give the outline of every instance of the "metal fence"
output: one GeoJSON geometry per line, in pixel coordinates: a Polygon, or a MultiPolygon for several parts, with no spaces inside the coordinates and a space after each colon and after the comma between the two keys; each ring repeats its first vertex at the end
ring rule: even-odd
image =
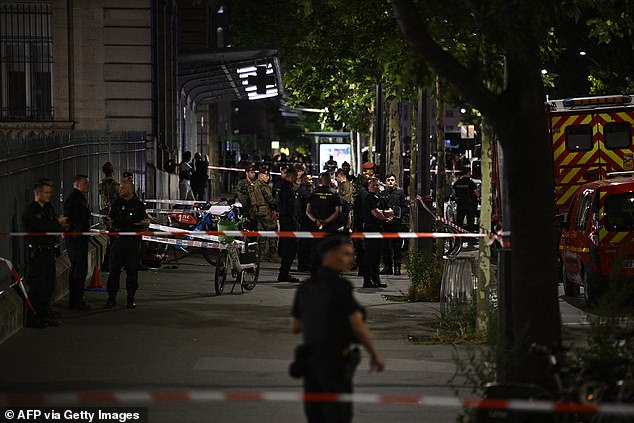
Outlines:
{"type": "MultiPolygon", "coordinates": [[[[52,203],[56,210],[61,213],[64,199],[72,190],[72,180],[75,175],[82,174],[88,175],[91,185],[87,200],[95,212],[99,207],[98,185],[103,175],[101,170],[102,164],[108,161],[114,164],[116,178],[120,180],[124,170],[133,173],[138,193],[144,195],[146,184],[146,136],[144,132],[111,133],[91,131],[72,131],[47,134],[34,134],[17,137],[10,137],[0,134],[0,215],[0,231],[14,231],[21,230],[21,216],[26,205],[34,200],[32,189],[36,181],[44,177],[51,178],[54,182],[55,191],[52,203]]],[[[24,259],[23,240],[18,238],[0,238],[0,256],[10,258],[19,270],[23,269],[24,259]]]]}

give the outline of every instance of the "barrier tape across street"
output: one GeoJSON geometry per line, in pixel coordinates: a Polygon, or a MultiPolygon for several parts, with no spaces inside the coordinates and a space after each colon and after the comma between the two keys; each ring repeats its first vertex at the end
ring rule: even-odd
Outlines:
{"type": "Polygon", "coordinates": [[[344,394],[340,393],[323,393],[240,391],[228,391],[194,389],[190,390],[162,390],[150,391],[142,390],[74,392],[0,394],[0,406],[67,406],[97,404],[143,404],[166,403],[219,402],[343,402],[360,404],[407,405],[429,407],[463,409],[489,409],[546,413],[566,413],[616,415],[634,415],[634,405],[622,403],[595,404],[522,399],[480,398],[463,398],[444,396],[388,395],[365,393],[344,394]]]}
{"type": "MultiPolygon", "coordinates": [[[[102,235],[111,236],[158,236],[162,237],[173,236],[199,236],[210,235],[214,236],[278,238],[324,238],[332,234],[327,232],[289,231],[243,231],[239,230],[219,231],[183,231],[177,230],[168,232],[162,231],[146,231],[124,232],[95,230],[88,232],[0,232],[0,237],[26,237],[49,236],[77,237],[80,236],[98,236],[102,235]]],[[[424,232],[352,232],[348,234],[351,238],[386,239],[394,239],[401,238],[405,239],[416,238],[481,238],[488,237],[488,234],[470,233],[424,232]]]]}

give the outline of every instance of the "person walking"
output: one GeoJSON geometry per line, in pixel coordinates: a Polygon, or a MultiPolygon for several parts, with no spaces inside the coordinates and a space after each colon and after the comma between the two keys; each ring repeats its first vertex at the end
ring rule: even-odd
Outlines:
{"type": "Polygon", "coordinates": [[[456,214],[456,225],[463,227],[470,232],[476,232],[477,228],[475,222],[479,196],[479,192],[475,183],[471,178],[471,169],[468,167],[464,167],[460,178],[453,184],[453,194],[456,200],[457,209],[456,214]],[[466,217],[466,226],[464,221],[466,217]]]}
{"type": "MultiPolygon", "coordinates": [[[[141,236],[116,236],[114,240],[111,251],[110,264],[110,271],[107,283],[108,299],[104,308],[113,308],[116,304],[116,299],[120,286],[120,271],[125,267],[126,273],[127,309],[136,309],[135,294],[138,288],[138,275],[140,260],[141,236]]],[[[123,232],[138,232],[146,229],[150,222],[145,206],[135,194],[135,188],[132,182],[124,181],[120,186],[120,197],[113,205],[107,219],[108,224],[112,231],[123,232]]]]}
{"type": "MultiPolygon", "coordinates": [[[[79,311],[89,311],[91,308],[87,303],[84,296],[84,291],[88,270],[88,254],[89,236],[69,236],[65,238],[66,246],[71,264],[69,274],[69,309],[79,311]]],[[[89,181],[87,175],[77,174],[73,180],[73,190],[66,199],[64,203],[64,214],[67,218],[68,228],[68,232],[86,232],[90,231],[91,210],[85,195],[89,192],[89,181]]]]}
{"type": "MultiPolygon", "coordinates": [[[[297,171],[293,166],[287,168],[281,184],[277,208],[279,215],[280,231],[296,231],[298,225],[297,220],[298,214],[296,208],[296,192],[294,188],[297,178],[297,171]]],[[[290,270],[297,252],[297,244],[295,238],[283,237],[279,239],[278,252],[281,258],[281,263],[277,280],[279,282],[298,282],[298,279],[290,275],[290,270]]]]}
{"type": "MultiPolygon", "coordinates": [[[[373,177],[368,180],[368,194],[365,199],[363,204],[364,222],[364,232],[382,232],[384,223],[391,223],[393,220],[393,211],[387,207],[379,195],[379,182],[377,178],[373,177]]],[[[365,241],[364,266],[364,288],[384,288],[388,286],[381,282],[379,274],[380,261],[381,257],[382,239],[366,238],[365,241]]]]}
{"type": "MultiPolygon", "coordinates": [[[[272,231],[277,230],[277,224],[273,217],[276,210],[276,201],[273,195],[272,190],[269,184],[270,176],[269,168],[261,168],[258,174],[258,178],[254,183],[253,189],[250,192],[251,196],[250,200],[252,205],[252,213],[256,220],[257,224],[257,230],[272,231]]],[[[270,262],[275,250],[275,238],[259,238],[260,257],[266,257],[270,262]]]]}
{"type": "Polygon", "coordinates": [[[194,195],[191,186],[191,181],[193,169],[190,163],[192,157],[190,151],[186,151],[183,156],[183,161],[179,165],[179,196],[181,200],[195,200],[194,195]]]}
{"type": "MultiPolygon", "coordinates": [[[[364,322],[365,312],[354,297],[352,284],[340,275],[350,270],[354,256],[352,244],[346,235],[336,234],[325,239],[318,246],[321,267],[317,272],[300,286],[295,295],[292,310],[291,331],[295,334],[302,334],[303,344],[296,353],[296,361],[291,368],[291,374],[302,377],[305,394],[341,393],[348,394],[353,393],[353,378],[355,370],[360,361],[360,353],[355,344],[362,344],[370,355],[370,370],[381,371],[385,368],[385,361],[375,348],[369,329],[364,322]]],[[[309,423],[351,423],[353,411],[351,402],[316,402],[304,401],[304,409],[309,423]]]]}
{"type": "MultiPolygon", "coordinates": [[[[389,174],[386,179],[386,189],[381,193],[388,208],[393,210],[394,214],[393,220],[389,223],[384,223],[384,232],[399,232],[405,228],[409,219],[408,208],[408,203],[404,191],[398,186],[395,174],[389,174]]],[[[379,274],[392,275],[401,275],[401,270],[404,242],[402,238],[388,238],[383,240],[383,258],[384,268],[379,274]]]]}
{"type": "MultiPolygon", "coordinates": [[[[32,328],[44,328],[48,326],[58,326],[59,322],[55,320],[60,314],[51,309],[50,304],[55,290],[57,273],[56,268],[57,245],[58,238],[53,236],[29,236],[24,239],[28,249],[28,256],[26,278],[29,288],[28,295],[34,310],[28,309],[26,326],[32,328]]],[[[27,232],[60,232],[68,226],[65,216],[58,216],[50,203],[53,191],[53,187],[48,183],[41,180],[33,187],[34,201],[28,205],[22,216],[23,229],[27,232]]]]}

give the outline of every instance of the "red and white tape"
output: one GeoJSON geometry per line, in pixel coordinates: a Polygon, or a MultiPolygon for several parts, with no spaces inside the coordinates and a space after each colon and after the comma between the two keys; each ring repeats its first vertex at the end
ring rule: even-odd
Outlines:
{"type": "MultiPolygon", "coordinates": [[[[216,236],[278,238],[325,238],[331,234],[326,232],[290,231],[242,231],[238,230],[220,231],[186,231],[178,230],[166,232],[167,231],[145,231],[127,232],[105,231],[94,230],[90,232],[0,232],[0,237],[26,237],[49,236],[77,237],[80,236],[99,236],[101,235],[112,236],[203,236],[207,235],[216,236]]],[[[489,235],[476,233],[419,232],[352,232],[348,234],[351,238],[382,239],[394,239],[401,238],[405,239],[418,238],[482,238],[489,235]]]]}
{"type": "Polygon", "coordinates": [[[143,404],[166,403],[219,402],[320,402],[324,403],[341,402],[360,404],[409,405],[428,407],[463,409],[490,409],[544,413],[566,413],[616,415],[624,416],[634,415],[634,405],[621,403],[607,404],[597,404],[520,399],[476,398],[461,398],[442,396],[390,395],[364,393],[343,394],[339,393],[308,393],[294,392],[224,391],[197,389],[190,390],[163,390],[151,391],[139,390],[117,391],[67,392],[0,394],[0,407],[37,406],[67,406],[101,404],[143,404]]]}
{"type": "MultiPolygon", "coordinates": [[[[233,172],[246,172],[246,169],[242,168],[236,168],[217,166],[209,165],[208,168],[212,170],[235,171],[233,172]]],[[[281,173],[277,172],[272,172],[271,170],[270,174],[273,175],[281,175],[281,173]]]]}
{"type": "Polygon", "coordinates": [[[37,315],[36,311],[33,306],[29,299],[28,294],[24,286],[23,281],[13,264],[10,260],[0,257],[0,261],[5,263],[8,267],[14,281],[9,287],[10,288],[17,285],[21,292],[24,297],[28,307],[34,315],[37,315]]]}

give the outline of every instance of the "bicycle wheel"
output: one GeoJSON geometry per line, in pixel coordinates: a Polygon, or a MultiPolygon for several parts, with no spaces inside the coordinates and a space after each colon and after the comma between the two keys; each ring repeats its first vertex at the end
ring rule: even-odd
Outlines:
{"type": "Polygon", "coordinates": [[[249,291],[254,289],[257,284],[258,274],[258,270],[254,269],[246,269],[239,272],[238,281],[244,289],[249,291]]]}
{"type": "Polygon", "coordinates": [[[220,252],[217,257],[215,273],[215,277],[214,284],[216,295],[222,295],[224,289],[227,273],[227,256],[226,252],[220,252]]]}

